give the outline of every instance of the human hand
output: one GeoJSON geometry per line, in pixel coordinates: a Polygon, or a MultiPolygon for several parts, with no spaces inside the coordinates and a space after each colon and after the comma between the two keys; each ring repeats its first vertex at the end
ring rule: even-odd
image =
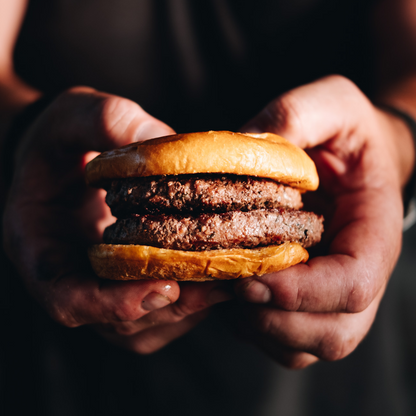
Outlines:
{"type": "Polygon", "coordinates": [[[277,273],[243,280],[236,283],[235,290],[241,298],[248,302],[242,304],[240,328],[247,338],[258,345],[278,361],[291,368],[302,368],[318,360],[338,360],[352,352],[367,333],[374,319],[389,278],[400,252],[403,212],[401,189],[408,178],[414,162],[414,152],[410,134],[403,122],[373,106],[355,85],[342,77],[332,76],[293,90],[272,102],[255,118],[243,127],[242,131],[267,131],[279,134],[308,151],[316,163],[321,182],[320,189],[307,200],[325,216],[324,255],[312,258],[307,264],[298,265],[277,273]]]}
{"type": "Polygon", "coordinates": [[[68,327],[90,324],[113,342],[140,353],[153,352],[188,331],[207,315],[209,305],[226,299],[227,295],[218,287],[219,283],[185,284],[180,287],[176,282],[150,281],[118,282],[102,280],[93,275],[86,254],[88,244],[100,242],[104,228],[115,221],[104,201],[105,191],[88,188],[84,180],[84,166],[93,155],[92,151],[104,151],[133,142],[174,133],[171,128],[148,114],[136,104],[126,99],[98,92],[89,88],[77,87],[66,92],[56,99],[36,121],[24,136],[17,152],[14,176],[4,215],[4,242],[6,251],[14,263],[28,290],[56,321],[68,327]]]}

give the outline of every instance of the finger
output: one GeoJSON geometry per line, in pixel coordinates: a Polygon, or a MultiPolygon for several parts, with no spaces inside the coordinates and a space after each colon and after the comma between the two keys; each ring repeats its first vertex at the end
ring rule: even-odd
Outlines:
{"type": "Polygon", "coordinates": [[[49,107],[38,121],[36,128],[48,127],[44,130],[48,143],[52,144],[58,142],[60,146],[65,145],[74,150],[83,151],[104,151],[119,147],[133,142],[140,141],[155,137],[173,134],[174,130],[159,120],[151,116],[137,104],[130,100],[101,92],[85,87],[77,87],[71,89],[59,96],[55,102],[49,107]]]}
{"type": "MultiPolygon", "coordinates": [[[[141,281],[119,282],[100,279],[88,272],[90,268],[84,244],[73,246],[69,243],[59,240],[52,245],[47,231],[43,231],[36,245],[21,244],[17,240],[15,247],[9,247],[11,253],[20,253],[24,250],[25,262],[16,263],[29,289],[55,320],[66,326],[72,327],[85,324],[136,321],[148,313],[175,303],[179,297],[179,284],[174,281],[141,281]]],[[[160,323],[178,321],[182,318],[222,300],[228,295],[220,290],[218,282],[204,284],[193,284],[184,285],[183,295],[180,301],[170,309],[170,314],[163,314],[159,317],[160,323]]],[[[75,228],[67,224],[70,233],[75,228]]]]}
{"type": "Polygon", "coordinates": [[[222,282],[207,282],[205,283],[189,283],[181,284],[181,293],[178,301],[168,307],[149,315],[137,322],[136,329],[141,330],[151,326],[160,325],[179,322],[184,319],[196,313],[209,308],[215,304],[231,300],[234,296],[226,283],[222,282]]]}
{"type": "Polygon", "coordinates": [[[207,309],[213,305],[222,302],[230,300],[234,297],[226,284],[215,282],[207,282],[205,283],[189,283],[181,284],[181,293],[179,299],[174,303],[159,310],[156,310],[136,321],[126,322],[114,322],[106,326],[107,332],[114,332],[120,335],[132,335],[141,331],[159,326],[165,326],[168,324],[175,324],[197,313],[207,309]]]}
{"type": "MultiPolygon", "coordinates": [[[[368,121],[372,118],[369,113],[372,107],[370,102],[352,82],[345,78],[338,76],[330,76],[309,84],[299,87],[284,94],[272,102],[261,112],[240,130],[251,132],[262,132],[266,131],[279,134],[288,139],[302,148],[313,147],[337,136],[347,136],[350,132],[359,127],[361,118],[366,117],[368,121]]],[[[359,147],[361,143],[351,143],[351,146],[359,147]]],[[[358,135],[354,139],[358,141],[364,139],[358,135]]],[[[344,147],[344,153],[349,152],[344,147]]]]}
{"type": "Polygon", "coordinates": [[[400,211],[396,206],[399,195],[395,199],[390,192],[375,192],[361,193],[346,196],[340,199],[328,233],[334,237],[329,247],[328,256],[314,258],[306,264],[295,266],[277,273],[245,279],[235,283],[236,293],[244,300],[256,303],[267,303],[289,311],[322,312],[360,312],[367,308],[388,279],[399,253],[401,236],[400,229],[401,220],[400,211]],[[385,212],[389,212],[387,224],[385,212]]]}
{"type": "Polygon", "coordinates": [[[314,160],[324,189],[330,189],[332,196],[346,190],[353,191],[369,187],[380,189],[387,183],[396,186],[400,182],[395,161],[395,150],[388,139],[391,121],[377,111],[365,95],[348,79],[338,76],[330,76],[287,92],[273,101],[258,115],[243,127],[242,130],[255,132],[268,131],[279,134],[303,148],[311,148],[310,153],[314,160]]]}
{"type": "Polygon", "coordinates": [[[283,347],[268,339],[263,339],[255,344],[260,347],[267,354],[274,360],[283,366],[293,370],[298,370],[303,369],[319,361],[319,358],[311,354],[294,350],[292,349],[283,347]]]}
{"type": "Polygon", "coordinates": [[[172,324],[161,325],[154,328],[149,328],[132,336],[112,334],[107,332],[101,332],[104,337],[112,343],[140,354],[148,354],[153,353],[178,338],[190,331],[192,329],[207,316],[209,310],[204,310],[187,317],[176,323],[172,324]]]}
{"type": "Polygon", "coordinates": [[[351,353],[358,345],[368,332],[375,317],[379,303],[384,292],[382,291],[364,312],[357,314],[331,314],[288,312],[269,307],[250,305],[246,306],[244,315],[245,319],[244,323],[249,326],[251,333],[251,339],[271,353],[276,346],[279,354],[281,346],[290,351],[305,352],[321,359],[331,361],[342,359],[351,353]]]}
{"type": "Polygon", "coordinates": [[[117,321],[133,321],[139,319],[150,312],[170,305],[178,299],[180,290],[178,284],[173,281],[155,281],[149,280],[120,282],[116,281],[106,281],[84,272],[71,272],[55,278],[53,282],[47,279],[28,283],[29,289],[32,293],[46,309],[53,319],[67,327],[75,327],[86,324],[105,323],[117,321]]]}

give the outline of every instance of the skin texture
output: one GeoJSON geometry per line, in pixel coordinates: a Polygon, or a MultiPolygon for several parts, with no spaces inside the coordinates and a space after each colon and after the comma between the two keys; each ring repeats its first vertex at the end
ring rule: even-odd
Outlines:
{"type": "MultiPolygon", "coordinates": [[[[332,207],[326,214],[328,254],[282,272],[255,279],[250,278],[235,283],[235,292],[246,302],[238,306],[242,320],[239,325],[246,337],[284,364],[294,368],[302,367],[320,358],[328,360],[340,359],[352,351],[366,334],[374,318],[381,297],[400,250],[402,217],[401,184],[397,163],[400,159],[391,137],[395,127],[388,115],[378,111],[351,82],[341,77],[330,77],[292,91],[273,102],[243,129],[251,131],[274,131],[309,149],[316,162],[321,179],[321,200],[314,201],[332,207]]],[[[174,282],[103,282],[93,275],[85,258],[86,245],[100,240],[104,227],[113,221],[102,191],[86,188],[83,177],[83,168],[92,151],[104,151],[133,141],[172,133],[170,128],[147,114],[136,103],[86,88],[75,88],[60,96],[35,123],[24,138],[17,154],[16,170],[5,213],[4,229],[6,250],[23,277],[29,291],[48,311],[55,320],[70,328],[91,323],[110,340],[140,353],[153,352],[190,329],[205,316],[211,304],[231,298],[221,283],[179,285],[174,282]]]]}
{"type": "Polygon", "coordinates": [[[368,331],[373,321],[390,274],[399,254],[401,242],[401,226],[403,209],[400,196],[402,182],[398,162],[401,156],[390,135],[401,126],[393,124],[390,116],[376,109],[350,81],[340,77],[329,77],[291,91],[273,102],[244,128],[248,130],[272,131],[307,149],[315,161],[321,180],[321,189],[311,202],[331,208],[325,213],[327,254],[312,259],[305,265],[299,265],[278,273],[254,279],[250,278],[236,284],[236,292],[245,300],[259,305],[243,306],[247,335],[278,361],[295,368],[303,367],[318,359],[337,360],[352,352],[368,331]]]}
{"type": "Polygon", "coordinates": [[[13,53],[14,46],[19,32],[19,28],[27,6],[28,0],[18,0],[14,1],[0,0],[0,96],[0,128],[2,119],[6,115],[18,111],[26,105],[39,97],[40,93],[27,85],[15,75],[11,57],[13,53]]]}
{"type": "Polygon", "coordinates": [[[16,265],[29,291],[46,309],[55,320],[68,327],[74,327],[85,324],[93,324],[115,342],[142,353],[151,352],[187,331],[203,317],[204,313],[197,313],[218,301],[228,298],[225,293],[211,292],[219,285],[210,283],[183,287],[179,298],[180,289],[176,282],[105,282],[97,278],[90,268],[86,255],[87,245],[101,240],[102,232],[114,219],[104,201],[105,192],[86,187],[82,170],[93,154],[89,151],[101,151],[139,140],[174,133],[169,127],[148,115],[136,104],[128,100],[100,93],[88,88],[75,88],[59,97],[42,115],[24,138],[17,156],[16,171],[4,217],[4,237],[6,250],[16,265]],[[166,306],[162,311],[151,311],[166,306]],[[55,122],[59,114],[59,123],[55,122]]]}
{"type": "MultiPolygon", "coordinates": [[[[410,134],[402,121],[377,109],[351,82],[341,77],[329,77],[291,91],[269,104],[264,111],[243,127],[241,131],[273,131],[307,149],[316,162],[321,180],[321,190],[308,201],[309,208],[318,208],[326,217],[326,233],[321,255],[302,265],[271,275],[235,282],[233,290],[239,300],[231,303],[240,319],[233,326],[243,337],[261,348],[282,364],[292,368],[302,368],[320,359],[337,361],[353,351],[369,330],[400,250],[402,215],[401,189],[406,182],[414,165],[414,150],[410,134]]],[[[174,282],[104,282],[95,277],[88,264],[85,253],[87,244],[100,241],[103,229],[114,220],[104,202],[104,192],[85,187],[82,169],[94,153],[173,132],[168,126],[144,112],[136,103],[87,88],[75,88],[63,94],[41,115],[22,140],[16,159],[15,173],[4,213],[4,246],[30,293],[49,313],[52,318],[69,328],[89,324],[112,342],[142,354],[151,353],[187,332],[208,314],[212,305],[232,298],[229,285],[221,283],[178,284],[174,282]]],[[[10,36],[2,36],[0,63],[0,108],[2,117],[8,112],[13,113],[40,95],[15,77],[11,63],[11,55],[26,1],[0,0],[0,23],[7,20],[10,36]]],[[[401,106],[416,115],[415,88],[416,68],[406,62],[406,71],[398,71],[406,54],[393,47],[395,72],[383,74],[380,80],[380,101],[401,106]]],[[[416,39],[411,29],[416,26],[416,14],[406,9],[411,2],[384,0],[376,20],[389,39],[389,28],[382,19],[396,20],[405,33],[394,41],[403,45],[402,38],[416,39]]]]}

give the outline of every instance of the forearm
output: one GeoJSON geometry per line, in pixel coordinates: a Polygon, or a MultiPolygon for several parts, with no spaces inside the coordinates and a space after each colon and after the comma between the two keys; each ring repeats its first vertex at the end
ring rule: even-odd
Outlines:
{"type": "MultiPolygon", "coordinates": [[[[373,17],[373,30],[376,48],[376,86],[375,103],[392,107],[407,113],[416,120],[416,52],[416,8],[412,7],[413,2],[402,0],[383,0],[375,7],[373,17]]],[[[403,118],[385,111],[386,127],[396,139],[394,142],[401,183],[402,187],[406,185],[415,167],[415,143],[408,125],[403,118]]]]}
{"type": "Polygon", "coordinates": [[[0,0],[0,148],[2,148],[4,135],[8,125],[14,114],[20,112],[25,106],[34,101],[40,96],[40,93],[33,88],[24,83],[15,73],[12,59],[15,45],[22,22],[27,8],[28,0],[0,0]]]}
{"type": "Polygon", "coordinates": [[[413,134],[405,120],[401,117],[388,110],[389,107],[404,111],[411,116],[416,118],[413,114],[416,112],[416,107],[413,108],[413,112],[409,110],[395,101],[385,98],[379,98],[376,103],[381,105],[380,116],[380,123],[382,123],[384,129],[392,139],[389,144],[391,145],[390,150],[391,154],[395,156],[395,164],[397,168],[398,178],[402,189],[406,187],[413,173],[415,166],[415,144],[413,134]]]}
{"type": "MultiPolygon", "coordinates": [[[[3,155],[4,147],[4,139],[12,118],[17,114],[26,106],[37,99],[40,95],[40,92],[26,84],[15,74],[12,57],[17,37],[27,8],[28,0],[0,0],[0,154],[3,155]]],[[[0,182],[4,181],[1,175],[0,182]]]]}

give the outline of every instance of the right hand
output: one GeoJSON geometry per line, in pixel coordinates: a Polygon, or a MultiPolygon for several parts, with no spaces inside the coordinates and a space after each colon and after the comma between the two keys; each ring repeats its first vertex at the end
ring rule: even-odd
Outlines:
{"type": "Polygon", "coordinates": [[[330,76],[292,90],[278,97],[244,127],[243,131],[268,131],[279,134],[308,151],[316,164],[321,182],[319,190],[307,196],[309,204],[313,203],[325,217],[325,233],[319,249],[322,254],[311,258],[306,264],[299,264],[282,271],[259,277],[255,276],[236,282],[235,291],[246,302],[241,309],[241,328],[246,337],[279,362],[291,368],[303,368],[319,360],[339,360],[351,353],[365,337],[373,322],[390,276],[400,253],[403,217],[402,188],[408,180],[414,164],[414,150],[411,134],[404,121],[375,107],[351,81],[339,76],[330,76]]]}
{"type": "Polygon", "coordinates": [[[15,171],[4,214],[4,241],[6,252],[15,265],[28,290],[56,321],[68,327],[91,324],[109,340],[139,353],[149,353],[155,351],[188,331],[207,315],[210,305],[230,298],[221,288],[222,283],[179,284],[173,281],[133,281],[127,282],[105,281],[95,276],[90,267],[86,253],[89,244],[101,242],[103,229],[115,220],[104,201],[105,191],[86,187],[84,179],[84,165],[95,153],[115,148],[132,142],[175,133],[170,127],[146,113],[141,107],[131,101],[83,87],[78,87],[65,92],[54,101],[33,124],[22,139],[16,155],[15,171]]]}

